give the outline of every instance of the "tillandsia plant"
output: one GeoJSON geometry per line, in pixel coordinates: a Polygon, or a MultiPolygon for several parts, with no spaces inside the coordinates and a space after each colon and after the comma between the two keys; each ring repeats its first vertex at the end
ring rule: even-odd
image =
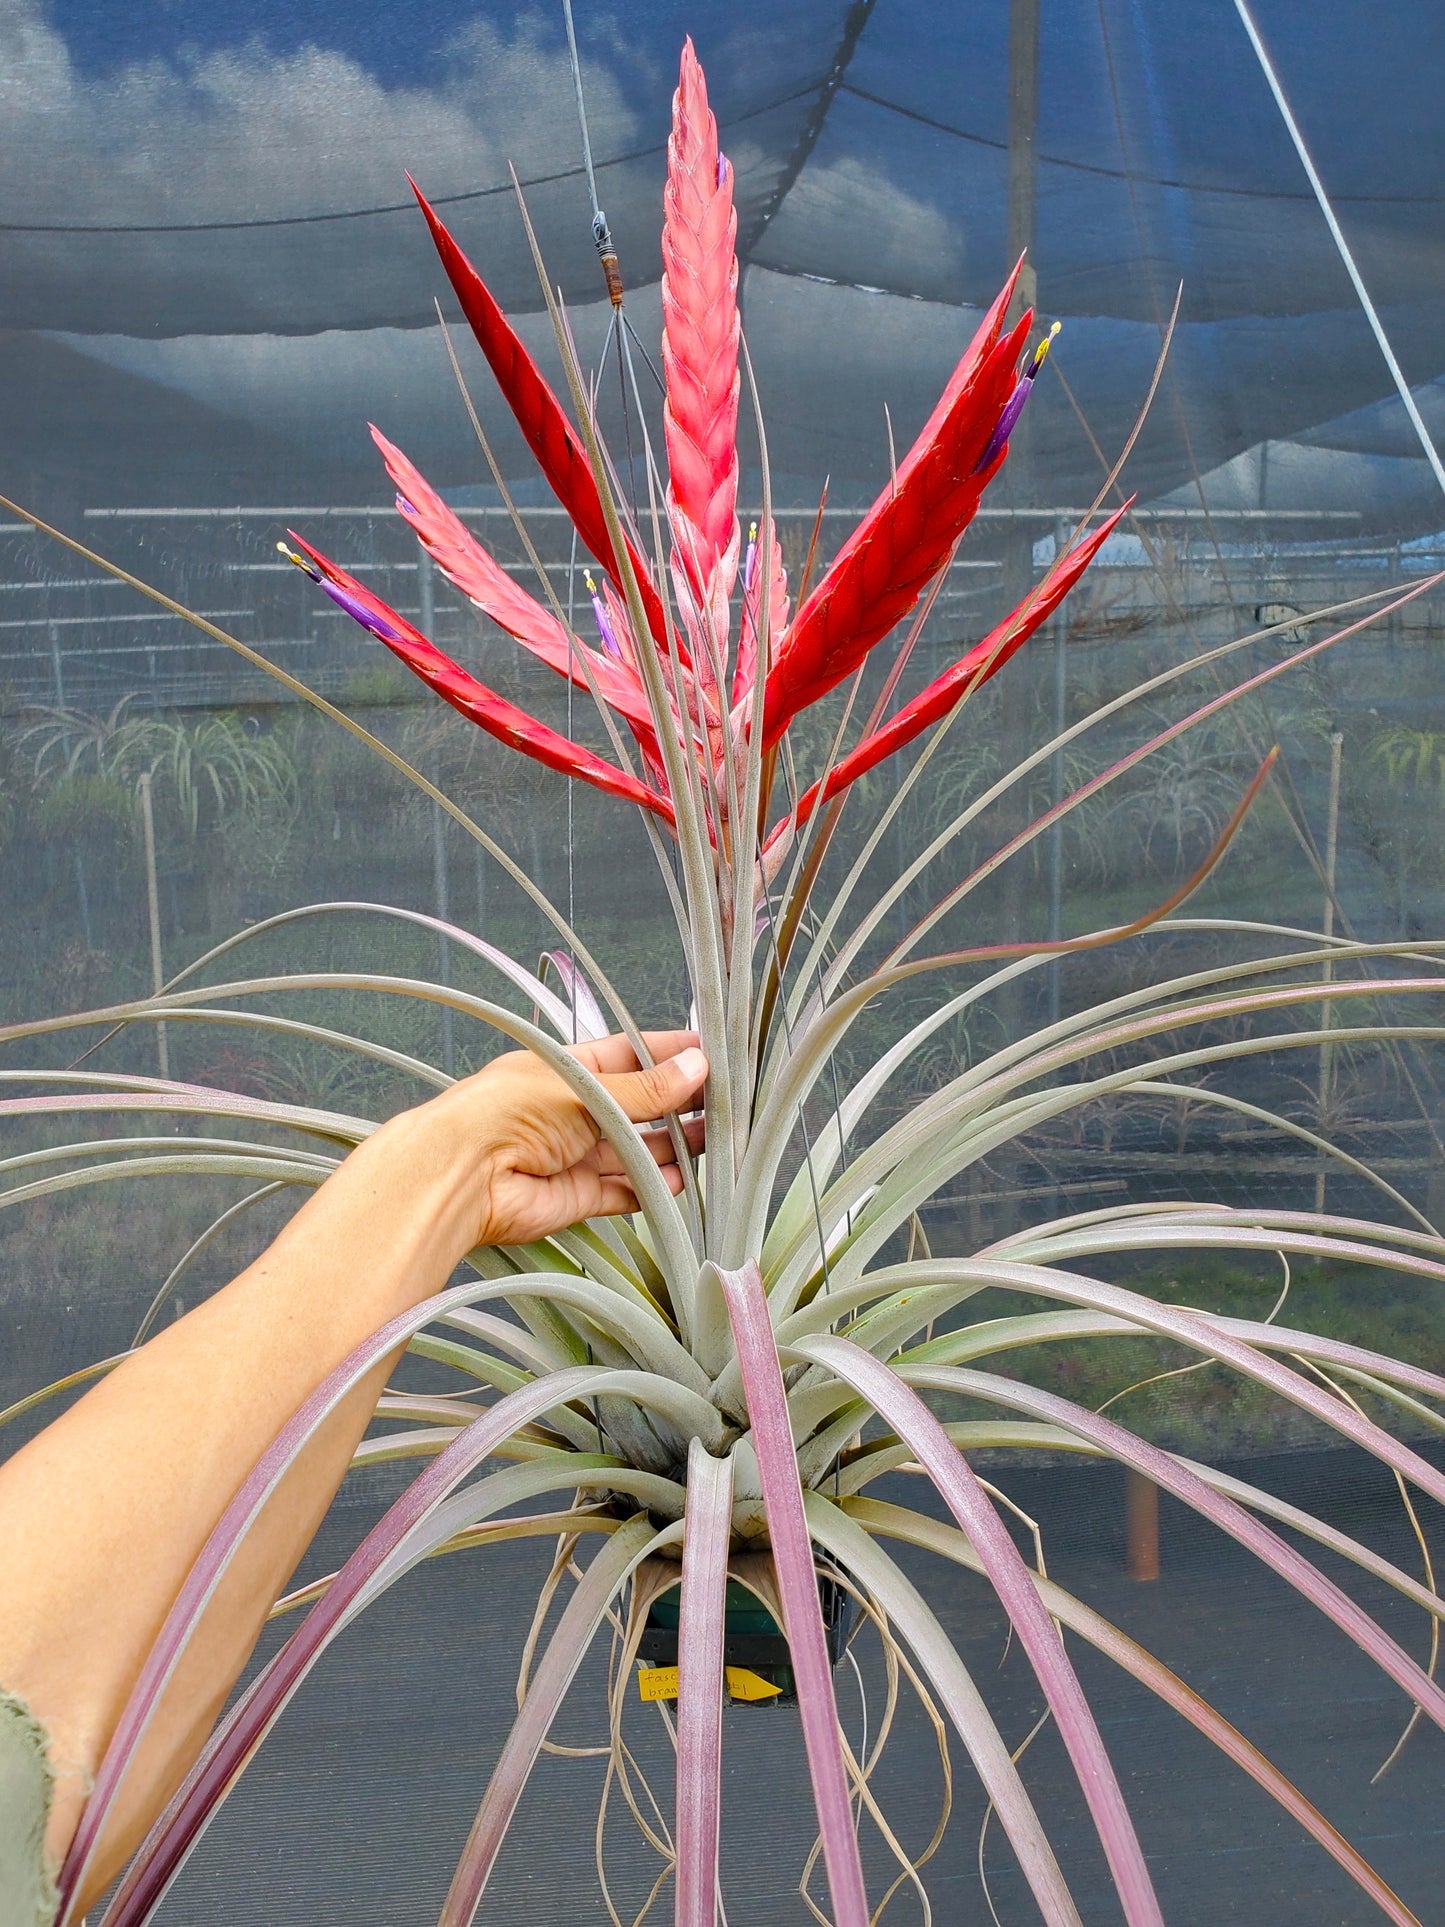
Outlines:
{"type": "MultiPolygon", "coordinates": [[[[465,1280],[379,1332],[295,1416],[238,1493],[176,1603],[107,1754],[63,1877],[73,1896],[157,1701],[213,1587],[277,1481],[347,1389],[401,1341],[468,1374],[472,1402],[387,1394],[358,1462],[418,1456],[425,1467],[338,1572],[287,1602],[306,1616],[232,1709],[131,1865],[104,1918],[113,1927],[148,1920],[208,1821],[329,1643],[423,1557],[533,1532],[561,1542],[527,1652],[536,1660],[444,1901],[444,1927],[470,1922],[567,1688],[604,1624],[615,1627],[612,1727],[654,1613],[678,1587],[675,1812],[648,1825],[674,1873],[678,1927],[718,1920],[725,1614],[739,1584],[767,1608],[785,1638],[836,1927],[874,1919],[858,1837],[866,1810],[921,1895],[916,1869],[883,1821],[877,1747],[856,1756],[842,1734],[832,1680],[838,1597],[852,1597],[968,1758],[1048,1927],[1079,1927],[1080,1912],[1011,1748],[938,1618],[888,1548],[898,1540],[987,1579],[1038,1679],[1131,1927],[1162,1920],[1147,1861],[1063,1632],[1094,1647],[1222,1750],[1398,1924],[1416,1918],[1291,1781],[1169,1668],[1028,1561],[971,1455],[985,1448],[1085,1453],[1130,1467],[1244,1546],[1376,1662],[1416,1712],[1445,1729],[1445,1691],[1299,1547],[1323,1545],[1439,1622],[1445,1600],[1339,1529],[1013,1374],[1020,1350],[1093,1341],[1163,1340],[1261,1387],[1443,1501],[1445,1476],[1362,1407],[1439,1428],[1445,1377],[1301,1330],[1180,1308],[1092,1274],[1120,1254],[1255,1252],[1337,1257],[1445,1284],[1445,1244],[1406,1197],[1318,1136],[1200,1078],[1248,1053],[1399,1038],[1398,998],[1440,996],[1439,944],[1376,945],[1178,911],[1222,854],[1269,771],[1267,758],[1199,871],[1135,921],[1069,940],[929,949],[929,939],[1001,866],[1149,758],[1372,619],[1352,605],[1343,627],[1231,682],[1247,637],[1158,673],[1037,747],[966,803],[870,902],[875,854],[972,697],[1037,631],[1106,540],[1117,513],[1078,537],[999,626],[897,710],[892,696],[959,541],[1000,465],[1042,359],[1027,313],[1007,327],[1013,279],[988,311],[915,443],[826,570],[789,581],[771,511],[762,426],[762,512],[745,542],[738,519],[740,354],[733,181],[690,44],[675,100],[663,232],[664,482],[648,448],[641,502],[618,486],[564,313],[548,293],[573,406],[569,416],[453,238],[418,192],[451,287],[543,472],[600,572],[590,639],[515,583],[391,442],[376,435],[402,514],[446,578],[535,657],[597,702],[612,753],[590,751],[504,699],[298,534],[292,559],[438,694],[501,742],[642,812],[656,847],[708,1059],[707,1142],[675,1200],[635,1131],[566,1046],[637,1024],[578,931],[466,813],[376,743],[492,852],[559,934],[536,974],[463,929],[381,906],[313,905],[256,928],[362,907],[438,929],[526,996],[538,1021],[445,985],[352,972],[187,983],[257,932],[231,939],[150,1000],[9,1029],[6,1041],[103,1024],[245,1022],[318,1037],[315,1027],[247,1007],[255,996],[348,987],[447,1005],[534,1049],[581,1093],[636,1188],[636,1217],[585,1224],[534,1247],[473,1251],[465,1280]],[[1080,1108],[1128,1094],[1267,1121],[1381,1188],[1391,1222],[1180,1201],[1107,1206],[1033,1224],[956,1258],[920,1255],[907,1230],[939,1187],[1080,1108]],[[1251,934],[1254,952],[1063,1013],[900,1102],[916,1058],[1003,989],[1064,960],[1157,932],[1251,934]],[[904,895],[1014,788],[1102,722],[1161,701],[1204,664],[1219,692],[1153,732],[962,875],[899,937],[904,895]],[[864,1012],[947,971],[949,987],[873,1056],[834,1080],[864,1012]],[[931,731],[846,864],[835,832],[858,778],[931,731]],[[869,1496],[877,1478],[906,1463],[932,1480],[949,1522],[869,1496]],[[826,754],[799,769],[797,719],[837,689],[826,754]],[[871,650],[908,627],[869,714],[856,699],[871,650]],[[981,1416],[945,1424],[923,1394],[964,1397],[981,1416]],[[545,1642],[545,1610],[569,1570],[576,1584],[545,1642]],[[1002,1312],[991,1293],[1022,1294],[1053,1309],[1002,1312]]],[[[4,1204],[118,1170],[229,1173],[273,1187],[319,1185],[368,1120],[96,1068],[2,1073],[50,1088],[3,1102],[8,1115],[161,1111],[299,1133],[301,1142],[137,1138],[56,1177],[35,1168],[90,1146],[27,1154],[4,1204]]],[[[333,1031],[326,1040],[442,1086],[436,1066],[333,1031]]]]}

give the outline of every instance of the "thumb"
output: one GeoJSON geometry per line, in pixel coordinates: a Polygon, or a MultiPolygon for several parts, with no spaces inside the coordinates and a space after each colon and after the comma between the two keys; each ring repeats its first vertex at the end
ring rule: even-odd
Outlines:
{"type": "Polygon", "coordinates": [[[693,1046],[651,1067],[630,1072],[601,1075],[600,1081],[632,1122],[637,1123],[649,1121],[679,1109],[699,1091],[708,1073],[708,1061],[703,1052],[693,1046]]]}

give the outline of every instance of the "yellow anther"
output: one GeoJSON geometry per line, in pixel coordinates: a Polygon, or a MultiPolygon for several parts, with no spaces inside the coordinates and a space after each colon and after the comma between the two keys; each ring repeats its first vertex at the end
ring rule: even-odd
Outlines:
{"type": "Polygon", "coordinates": [[[1053,340],[1061,330],[1062,324],[1060,320],[1055,320],[1051,327],[1047,336],[1039,342],[1034,355],[1034,368],[1041,366],[1047,355],[1053,340]]]}

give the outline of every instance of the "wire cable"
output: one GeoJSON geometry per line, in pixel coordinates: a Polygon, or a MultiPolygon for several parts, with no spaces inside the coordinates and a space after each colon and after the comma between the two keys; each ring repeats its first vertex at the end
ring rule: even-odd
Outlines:
{"type": "Polygon", "coordinates": [[[623,287],[618,259],[606,217],[599,204],[571,0],[562,0],[582,146],[584,167],[592,210],[592,232],[613,309],[620,311],[623,297],[623,287]]]}
{"type": "Polygon", "coordinates": [[[1436,481],[1445,494],[1445,466],[1422,417],[1333,208],[1246,1],[1233,1],[1338,251],[1436,481]]]}

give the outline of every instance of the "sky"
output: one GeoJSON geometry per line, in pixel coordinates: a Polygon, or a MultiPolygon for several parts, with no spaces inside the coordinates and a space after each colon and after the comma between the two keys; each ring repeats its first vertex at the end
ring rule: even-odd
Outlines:
{"type": "MultiPolygon", "coordinates": [[[[405,183],[414,172],[509,309],[536,317],[541,299],[508,184],[509,163],[524,180],[550,274],[576,305],[595,299],[597,278],[560,0],[430,0],[404,9],[367,0],[125,0],[0,0],[0,156],[9,218],[0,225],[0,327],[37,336],[78,361],[315,447],[350,445],[368,413],[391,409],[461,457],[433,388],[435,264],[405,183]]],[[[777,383],[779,434],[800,474],[872,462],[884,402],[902,424],[926,411],[976,313],[1006,274],[1007,1],[776,0],[575,0],[599,190],[639,304],[660,270],[657,240],[668,104],[683,34],[694,33],[736,175],[748,261],[743,302],[798,334],[754,346],[777,383]]],[[[1043,311],[1066,321],[1059,364],[1108,436],[1126,433],[1177,287],[1184,291],[1174,368],[1201,463],[1224,462],[1263,439],[1309,433],[1348,415],[1352,451],[1407,460],[1381,362],[1231,6],[1162,0],[1044,0],[1034,259],[1043,311]]],[[[1367,9],[1354,0],[1258,0],[1257,13],[1412,382],[1442,373],[1445,8],[1431,0],[1367,9]]],[[[1077,432],[1057,388],[1038,404],[1064,437],[1077,432]]],[[[1139,451],[1150,484],[1183,458],[1174,453],[1139,451]]],[[[92,413],[122,406],[98,387],[92,413]]]]}

